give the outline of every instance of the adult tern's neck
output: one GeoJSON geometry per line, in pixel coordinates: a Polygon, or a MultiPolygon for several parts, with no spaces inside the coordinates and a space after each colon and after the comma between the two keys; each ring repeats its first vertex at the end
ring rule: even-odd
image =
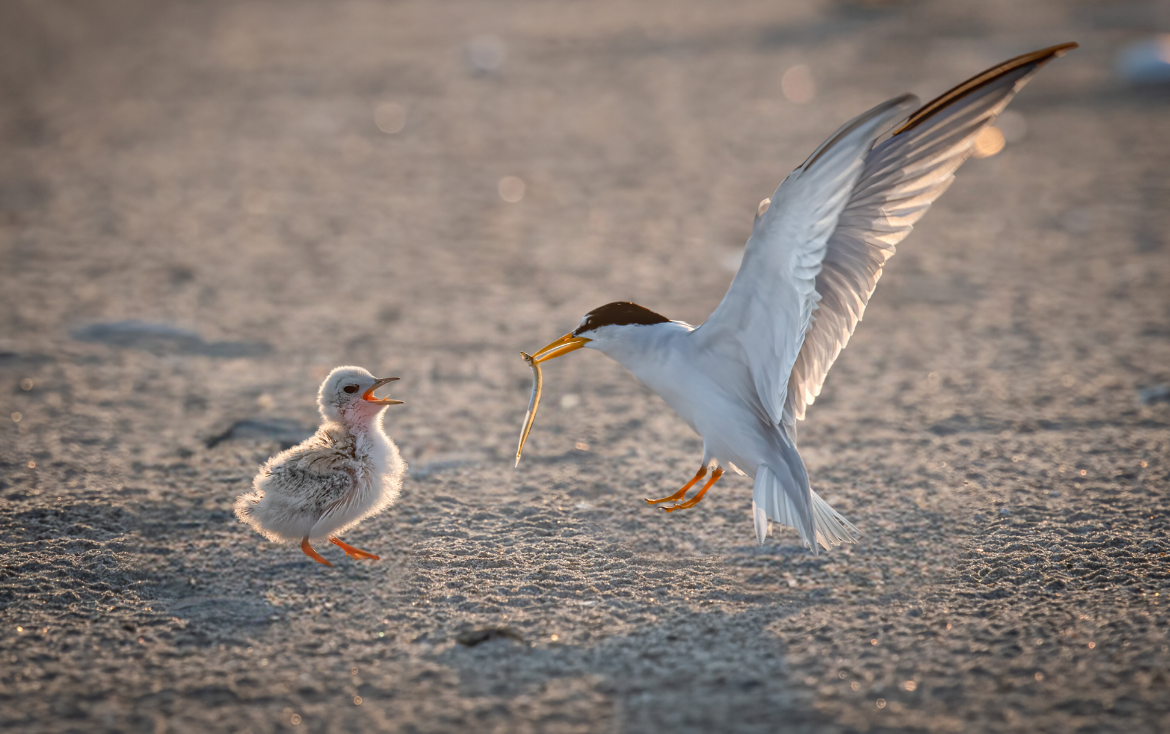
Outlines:
{"type": "Polygon", "coordinates": [[[651,369],[677,358],[688,335],[694,328],[682,322],[666,322],[649,325],[630,325],[615,327],[608,330],[605,336],[590,345],[619,362],[637,375],[647,368],[651,369]]]}

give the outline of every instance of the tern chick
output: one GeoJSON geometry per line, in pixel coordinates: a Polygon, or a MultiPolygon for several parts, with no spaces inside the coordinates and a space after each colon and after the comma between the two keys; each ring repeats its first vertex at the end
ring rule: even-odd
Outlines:
{"type": "Polygon", "coordinates": [[[335,536],[390,506],[397,499],[406,467],[395,445],[381,428],[384,408],[404,401],[375,397],[373,391],[400,378],[392,377],[379,379],[360,367],[347,366],[334,369],[319,388],[318,401],[324,422],[313,437],[267,460],[254,480],[253,490],[240,496],[234,505],[237,517],[274,542],[299,542],[304,553],[323,565],[333,566],[312,548],[309,540],[327,538],[354,559],[380,559],[377,555],[349,546],[335,536]]]}

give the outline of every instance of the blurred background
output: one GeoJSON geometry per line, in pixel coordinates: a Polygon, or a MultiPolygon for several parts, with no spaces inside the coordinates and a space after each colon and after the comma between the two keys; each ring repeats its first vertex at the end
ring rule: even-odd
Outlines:
{"type": "Polygon", "coordinates": [[[1140,0],[665,2],[244,2],[3,0],[0,4],[0,500],[0,724],[23,730],[272,730],[305,724],[314,730],[775,731],[778,719],[811,731],[1157,729],[1167,713],[1166,570],[1170,411],[1170,36],[1170,3],[1140,0]],[[594,354],[546,370],[545,406],[518,474],[510,466],[530,381],[519,355],[571,329],[587,310],[620,298],[696,324],[715,307],[733,276],[758,203],[841,122],[898,93],[930,98],[1005,58],[1074,39],[1082,46],[1037,74],[888,267],[867,314],[802,429],[802,448],[817,490],[860,527],[867,542],[814,560],[785,535],[757,551],[748,517],[750,482],[732,482],[685,518],[649,513],[639,499],[688,479],[702,445],[663,405],[614,364],[594,354]],[[348,540],[388,560],[327,575],[238,526],[228,508],[265,458],[316,428],[315,389],[330,367],[348,363],[403,377],[386,425],[413,469],[400,505],[348,540]],[[1113,657],[1085,658],[1100,640],[1113,657]]]}

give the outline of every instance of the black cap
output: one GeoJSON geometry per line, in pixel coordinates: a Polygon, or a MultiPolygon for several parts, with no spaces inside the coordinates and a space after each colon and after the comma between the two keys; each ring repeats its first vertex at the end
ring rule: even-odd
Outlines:
{"type": "Polygon", "coordinates": [[[582,324],[573,332],[575,336],[601,327],[611,325],[649,325],[670,322],[668,318],[632,302],[613,302],[593,310],[587,314],[582,324]]]}

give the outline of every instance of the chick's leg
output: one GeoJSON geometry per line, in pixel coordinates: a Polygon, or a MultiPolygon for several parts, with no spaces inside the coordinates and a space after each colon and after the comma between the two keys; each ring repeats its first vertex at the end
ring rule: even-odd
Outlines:
{"type": "Polygon", "coordinates": [[[659,499],[652,500],[646,499],[647,503],[652,505],[664,502],[676,502],[682,500],[686,492],[707,474],[707,466],[703,465],[691,480],[673,495],[659,499]]]}
{"type": "Polygon", "coordinates": [[[343,549],[347,555],[356,560],[365,559],[380,560],[380,556],[353,547],[343,542],[337,538],[333,537],[328,540],[343,549]]]}
{"type": "Polygon", "coordinates": [[[719,480],[723,473],[722,468],[716,468],[711,477],[700,491],[691,499],[676,505],[662,508],[667,512],[671,512],[675,510],[691,508],[700,502],[708,490],[719,480]]]}
{"type": "Polygon", "coordinates": [[[319,563],[331,567],[334,565],[331,563],[316,552],[309,543],[308,537],[306,535],[301,544],[301,548],[304,553],[319,563]]]}

